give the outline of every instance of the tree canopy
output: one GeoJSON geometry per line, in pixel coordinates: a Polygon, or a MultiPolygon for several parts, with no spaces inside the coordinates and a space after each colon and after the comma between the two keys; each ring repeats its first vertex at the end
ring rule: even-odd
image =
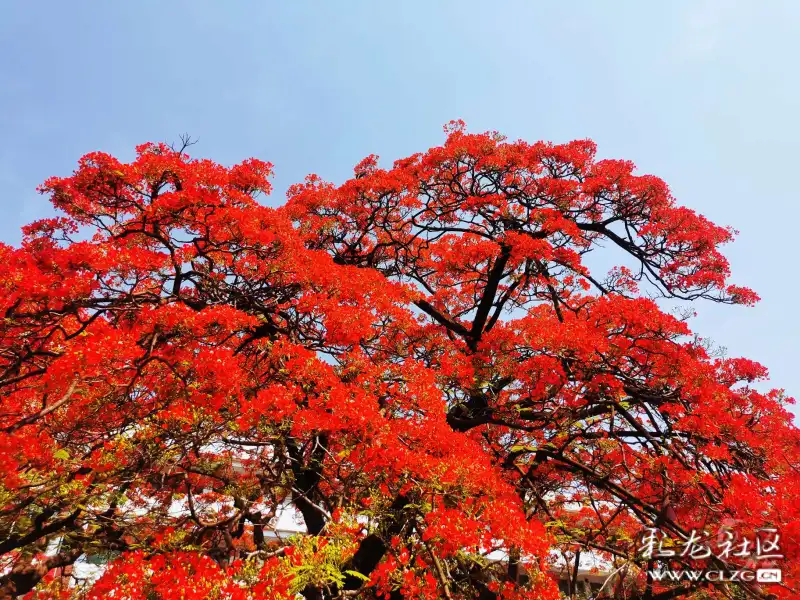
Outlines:
{"type": "MultiPolygon", "coordinates": [[[[286,204],[272,209],[259,201],[270,189],[271,164],[253,158],[228,168],[163,144],[142,144],[129,164],[97,151],[82,158],[74,175],[48,179],[41,188],[60,215],[27,225],[20,246],[0,245],[0,597],[63,598],[386,598],[511,599],[558,597],[552,570],[559,555],[572,593],[581,554],[604,559],[616,578],[599,595],[660,600],[676,597],[797,597],[792,586],[799,578],[800,504],[796,500],[800,439],[782,390],[765,391],[766,368],[749,359],[724,357],[688,327],[692,301],[753,305],[756,293],[730,282],[729,264],[720,250],[735,234],[676,202],[662,179],[636,173],[631,161],[597,159],[595,145],[586,139],[565,144],[510,142],[495,132],[473,134],[454,121],[443,145],[381,167],[373,155],[358,164],[352,179],[338,186],[313,176],[289,189],[286,204]],[[657,582],[646,575],[656,562],[640,555],[642,532],[655,526],[676,540],[728,531],[739,539],[773,527],[780,531],[784,584],[657,582]],[[109,564],[92,585],[67,586],[64,569],[90,556],[109,564]],[[303,533],[287,538],[274,534],[276,516],[288,507],[301,518],[303,533]]],[[[661,563],[676,568],[745,566],[747,557],[699,558],[678,555],[661,563]]]]}

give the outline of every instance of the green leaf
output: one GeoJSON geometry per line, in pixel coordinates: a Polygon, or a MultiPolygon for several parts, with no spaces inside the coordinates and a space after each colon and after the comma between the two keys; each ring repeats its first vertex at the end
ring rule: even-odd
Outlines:
{"type": "Polygon", "coordinates": [[[529,445],[515,445],[510,448],[510,452],[514,453],[531,452],[536,452],[537,448],[533,446],[529,445]]]}

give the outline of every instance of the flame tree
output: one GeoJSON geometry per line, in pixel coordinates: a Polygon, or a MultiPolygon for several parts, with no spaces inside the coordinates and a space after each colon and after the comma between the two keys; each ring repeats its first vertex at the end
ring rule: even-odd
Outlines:
{"type": "Polygon", "coordinates": [[[800,526],[796,493],[800,439],[782,392],[750,385],[767,377],[765,368],[747,359],[721,357],[688,329],[687,316],[664,311],[658,301],[754,304],[757,295],[729,282],[729,265],[719,250],[734,234],[675,202],[663,180],[636,174],[630,161],[596,160],[592,141],[563,144],[509,142],[497,133],[471,134],[454,121],[444,144],[381,169],[373,155],[358,164],[354,178],[337,187],[312,176],[289,190],[287,203],[275,210],[258,202],[270,189],[271,164],[251,159],[229,169],[159,143],[140,146],[130,164],[99,152],[85,156],[72,176],[50,179],[41,187],[60,215],[27,225],[20,247],[0,245],[0,456],[0,597],[44,598],[449,598],[556,598],[553,570],[560,568],[574,597],[580,556],[599,556],[615,574],[599,595],[657,600],[681,597],[793,597],[800,526]],[[745,556],[648,558],[640,553],[641,532],[655,526],[676,541],[724,533],[742,540],[764,528],[779,529],[784,584],[760,587],[752,582],[707,584],[654,581],[646,573],[654,567],[735,569],[747,565],[745,556]],[[71,566],[89,556],[108,563],[98,582],[77,586],[68,577],[71,566]],[[297,513],[304,533],[287,538],[276,533],[276,517],[287,508],[297,513]]]}

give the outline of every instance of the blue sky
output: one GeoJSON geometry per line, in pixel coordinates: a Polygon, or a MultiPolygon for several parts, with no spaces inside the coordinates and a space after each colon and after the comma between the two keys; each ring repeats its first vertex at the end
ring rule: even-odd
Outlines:
{"type": "Polygon", "coordinates": [[[796,366],[800,318],[796,236],[800,219],[797,182],[800,132],[800,2],[719,0],[519,2],[454,0],[387,2],[348,0],[264,2],[161,1],[117,2],[0,2],[0,241],[17,244],[21,225],[49,213],[49,206],[33,189],[48,176],[69,174],[82,153],[99,149],[130,159],[134,145],[148,140],[171,141],[186,131],[199,140],[193,152],[229,164],[252,155],[276,163],[275,202],[282,202],[284,188],[312,171],[329,180],[342,181],[362,156],[376,152],[387,162],[441,142],[443,123],[461,117],[472,130],[497,129],[512,138],[562,140],[592,137],[602,156],[634,160],[641,171],[663,176],[681,202],[742,233],[729,252],[737,282],[755,288],[764,300],[754,309],[700,304],[694,329],[736,354],[759,360],[770,368],[774,384],[800,397],[800,367],[796,366]]]}

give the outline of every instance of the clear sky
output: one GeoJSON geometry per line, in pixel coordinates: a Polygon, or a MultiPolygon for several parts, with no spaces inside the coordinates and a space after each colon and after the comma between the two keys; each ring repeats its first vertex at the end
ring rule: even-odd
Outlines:
{"type": "Polygon", "coordinates": [[[472,130],[497,129],[511,138],[561,140],[592,137],[602,156],[633,160],[645,172],[663,176],[681,202],[742,233],[728,251],[738,283],[755,288],[764,299],[755,309],[701,305],[694,329],[729,349],[730,356],[745,355],[769,366],[774,384],[800,397],[800,324],[797,237],[800,215],[797,185],[800,131],[800,2],[796,0],[576,1],[427,0],[395,2],[369,0],[203,1],[72,2],[0,0],[0,241],[18,243],[20,226],[49,212],[48,204],[33,189],[48,176],[69,174],[82,153],[99,149],[129,160],[136,144],[146,141],[174,141],[184,131],[200,140],[192,152],[229,164],[254,155],[277,165],[275,203],[282,202],[285,188],[310,172],[341,182],[363,156],[376,152],[388,162],[443,141],[442,124],[462,117],[472,130]]]}

